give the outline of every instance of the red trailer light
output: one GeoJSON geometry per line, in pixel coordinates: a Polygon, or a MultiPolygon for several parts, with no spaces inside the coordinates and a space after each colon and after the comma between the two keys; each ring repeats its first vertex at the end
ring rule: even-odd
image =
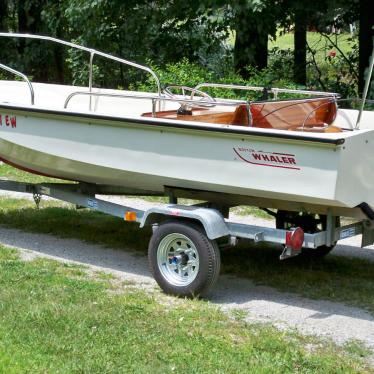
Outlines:
{"type": "Polygon", "coordinates": [[[296,250],[297,251],[301,250],[304,240],[304,231],[299,227],[295,229],[295,230],[286,232],[286,243],[285,243],[287,247],[292,248],[292,250],[296,250]]]}

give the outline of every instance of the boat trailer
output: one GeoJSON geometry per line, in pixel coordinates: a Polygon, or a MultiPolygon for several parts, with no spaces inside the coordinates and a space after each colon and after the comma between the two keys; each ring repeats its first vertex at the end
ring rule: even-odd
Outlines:
{"type": "MultiPolygon", "coordinates": [[[[171,198],[174,203],[157,205],[145,210],[130,207],[96,198],[96,194],[116,195],[112,187],[83,183],[48,183],[34,184],[0,179],[0,190],[32,194],[38,208],[43,195],[44,196],[75,204],[77,208],[87,208],[120,218],[128,222],[136,222],[141,227],[152,226],[153,232],[149,245],[149,255],[150,268],[156,281],[165,292],[179,296],[196,296],[205,294],[213,285],[219,275],[220,261],[218,239],[224,239],[226,245],[234,246],[242,239],[257,242],[265,242],[281,244],[285,247],[280,256],[281,260],[299,255],[304,247],[313,250],[324,246],[333,247],[337,241],[362,234],[362,247],[374,244],[374,221],[364,220],[338,227],[336,217],[327,214],[326,230],[315,233],[305,233],[301,227],[295,227],[288,230],[237,223],[228,221],[219,210],[198,204],[194,205],[181,205],[171,198]]],[[[141,195],[141,191],[130,193],[126,195],[141,195]]]]}

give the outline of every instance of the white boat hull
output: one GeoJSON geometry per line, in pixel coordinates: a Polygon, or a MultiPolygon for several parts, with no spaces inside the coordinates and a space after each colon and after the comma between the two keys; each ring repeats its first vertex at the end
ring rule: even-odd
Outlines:
{"type": "Polygon", "coordinates": [[[325,144],[318,141],[310,141],[277,137],[280,131],[274,131],[274,137],[260,136],[249,131],[238,133],[220,132],[224,126],[212,125],[210,131],[200,130],[196,123],[194,129],[151,125],[157,120],[147,124],[138,123],[140,119],[126,120],[97,117],[83,113],[78,115],[9,108],[2,107],[1,112],[4,124],[0,128],[0,158],[17,166],[35,172],[77,181],[126,187],[157,192],[162,192],[166,186],[217,192],[233,195],[242,195],[268,199],[336,207],[354,208],[364,201],[374,208],[373,182],[374,178],[374,153],[372,149],[374,133],[371,129],[345,133],[344,144],[325,144]],[[12,127],[10,121],[12,117],[16,117],[16,126],[12,127]],[[7,115],[9,126],[4,122],[7,115]]]}

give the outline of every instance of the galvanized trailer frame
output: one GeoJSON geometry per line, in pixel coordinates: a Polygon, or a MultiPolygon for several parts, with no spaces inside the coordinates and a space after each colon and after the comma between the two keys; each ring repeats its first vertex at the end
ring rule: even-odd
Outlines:
{"type": "MultiPolygon", "coordinates": [[[[202,206],[202,204],[192,205],[178,205],[175,197],[170,196],[170,200],[176,203],[157,205],[145,210],[138,209],[96,198],[96,194],[117,195],[146,195],[147,191],[120,189],[109,186],[104,186],[81,183],[72,184],[54,183],[45,183],[37,184],[20,182],[8,180],[0,180],[0,190],[32,194],[38,207],[42,196],[46,196],[74,204],[78,207],[87,208],[120,218],[126,221],[137,222],[141,228],[149,225],[153,225],[153,233],[157,232],[157,228],[165,222],[176,222],[184,224],[194,223],[198,225],[202,233],[211,241],[215,243],[217,239],[226,238],[231,245],[236,245],[239,239],[247,239],[257,242],[269,242],[284,245],[284,250],[279,259],[285,259],[300,254],[300,248],[294,248],[289,240],[296,228],[287,230],[231,222],[224,218],[223,214],[217,209],[202,206]]],[[[367,246],[374,243],[374,222],[369,220],[363,220],[336,228],[336,217],[328,213],[326,230],[314,234],[303,233],[303,248],[315,249],[324,246],[332,246],[339,240],[362,234],[362,246],[367,246]]],[[[191,287],[180,293],[178,287],[174,290],[166,289],[160,284],[162,288],[168,292],[184,296],[197,293],[191,287]]]]}

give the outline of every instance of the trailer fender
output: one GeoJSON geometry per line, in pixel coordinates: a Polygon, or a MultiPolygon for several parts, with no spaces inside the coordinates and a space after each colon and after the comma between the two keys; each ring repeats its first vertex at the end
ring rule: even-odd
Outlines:
{"type": "Polygon", "coordinates": [[[140,227],[155,224],[171,218],[176,219],[181,219],[185,218],[200,222],[204,229],[208,238],[212,240],[229,235],[229,230],[222,214],[218,211],[214,209],[191,206],[177,205],[168,205],[151,208],[144,212],[144,214],[140,222],[140,227]]]}

